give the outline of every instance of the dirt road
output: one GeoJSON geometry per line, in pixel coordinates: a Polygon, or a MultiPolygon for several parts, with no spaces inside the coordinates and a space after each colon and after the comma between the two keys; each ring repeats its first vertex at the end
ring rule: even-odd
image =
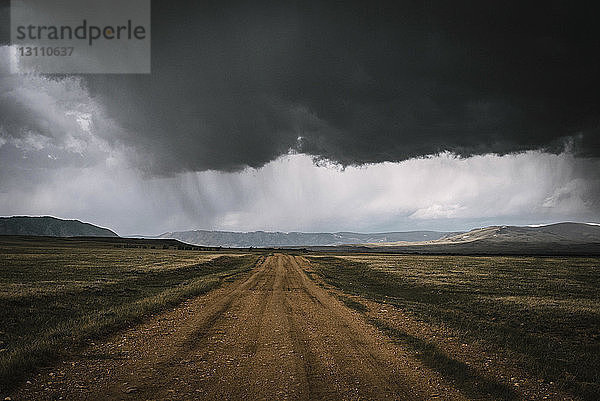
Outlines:
{"type": "Polygon", "coordinates": [[[303,271],[309,267],[304,258],[282,254],[276,254],[264,258],[252,273],[205,295],[189,301],[172,311],[153,317],[147,322],[100,344],[93,344],[80,356],[43,372],[14,394],[11,399],[141,399],[146,400],[181,399],[250,400],[298,399],[307,400],[330,399],[462,399],[461,394],[446,384],[433,372],[429,371],[325,290],[311,281],[303,271]]]}

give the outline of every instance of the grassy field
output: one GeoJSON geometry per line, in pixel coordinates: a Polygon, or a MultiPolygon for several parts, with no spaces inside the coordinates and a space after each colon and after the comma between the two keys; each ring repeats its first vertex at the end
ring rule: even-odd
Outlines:
{"type": "Polygon", "coordinates": [[[0,244],[0,347],[0,394],[17,385],[37,368],[51,363],[65,353],[74,352],[78,347],[140,321],[146,316],[177,304],[190,297],[210,290],[239,273],[249,271],[258,259],[259,255],[225,254],[185,250],[141,249],[118,249],[106,247],[93,247],[61,246],[61,242],[35,247],[29,242],[21,245],[14,242],[0,244]]]}
{"type": "MultiPolygon", "coordinates": [[[[393,304],[420,320],[433,324],[449,327],[465,342],[475,342],[492,351],[509,357],[522,368],[536,376],[557,383],[559,387],[584,399],[597,400],[600,393],[600,258],[486,257],[442,256],[354,255],[339,257],[309,257],[317,272],[327,283],[350,295],[358,295],[383,303],[393,304]]],[[[468,366],[451,359],[433,345],[372,318],[371,323],[406,346],[416,349],[428,364],[444,375],[466,382],[464,388],[471,386],[468,382],[476,373],[468,366]]],[[[514,398],[514,394],[493,382],[488,382],[486,391],[500,398],[514,398]]],[[[342,301],[360,312],[365,312],[364,306],[348,298],[342,301]]]]}

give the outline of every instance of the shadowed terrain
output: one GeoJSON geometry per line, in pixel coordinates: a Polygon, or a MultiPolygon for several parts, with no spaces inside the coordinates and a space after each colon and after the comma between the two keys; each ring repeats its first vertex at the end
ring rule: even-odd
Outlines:
{"type": "Polygon", "coordinates": [[[6,237],[2,250],[2,310],[0,395],[14,400],[97,399],[189,400],[194,399],[379,399],[594,400],[598,390],[597,325],[599,311],[597,258],[492,257],[372,254],[327,255],[288,250],[207,251],[197,247],[153,249],[147,245],[173,240],[134,240],[123,248],[129,239],[43,239],[18,242],[18,237],[6,237]]]}

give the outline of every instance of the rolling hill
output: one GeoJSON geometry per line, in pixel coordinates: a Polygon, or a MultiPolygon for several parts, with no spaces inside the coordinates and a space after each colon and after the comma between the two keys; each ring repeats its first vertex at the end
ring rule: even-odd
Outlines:
{"type": "Polygon", "coordinates": [[[119,237],[116,233],[108,229],[96,226],[92,224],[83,222],[76,220],[64,220],[49,216],[39,217],[17,216],[11,217],[0,217],[0,235],[46,236],[61,237],[74,237],[78,236],[101,237],[119,237]]]}
{"type": "Polygon", "coordinates": [[[451,235],[437,240],[414,243],[398,242],[377,243],[363,244],[362,249],[370,251],[383,252],[426,253],[486,254],[600,254],[600,226],[593,224],[567,222],[540,226],[494,226],[475,229],[468,232],[451,235]]]}
{"type": "MultiPolygon", "coordinates": [[[[557,243],[592,243],[596,242],[600,243],[600,226],[583,223],[571,223],[567,222],[554,224],[538,226],[493,226],[474,229],[470,231],[447,236],[430,242],[432,244],[456,244],[480,241],[486,241],[492,243],[500,243],[508,241],[513,242],[532,243],[541,242],[548,243],[552,242],[557,243]]],[[[385,246],[404,245],[399,242],[390,242],[381,244],[385,246]]]]}

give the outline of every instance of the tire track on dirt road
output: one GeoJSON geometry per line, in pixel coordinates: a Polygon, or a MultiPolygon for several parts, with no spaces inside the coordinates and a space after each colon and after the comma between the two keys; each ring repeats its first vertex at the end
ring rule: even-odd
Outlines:
{"type": "Polygon", "coordinates": [[[460,393],[415,362],[408,354],[309,278],[305,272],[310,267],[304,258],[283,254],[274,254],[264,258],[250,274],[209,293],[189,301],[174,310],[158,316],[111,339],[91,347],[84,356],[59,366],[62,379],[49,385],[46,377],[41,377],[16,392],[12,399],[78,399],[98,400],[113,399],[136,400],[233,400],[284,399],[307,400],[332,399],[374,399],[415,400],[432,398],[454,400],[464,399],[460,393]]]}

